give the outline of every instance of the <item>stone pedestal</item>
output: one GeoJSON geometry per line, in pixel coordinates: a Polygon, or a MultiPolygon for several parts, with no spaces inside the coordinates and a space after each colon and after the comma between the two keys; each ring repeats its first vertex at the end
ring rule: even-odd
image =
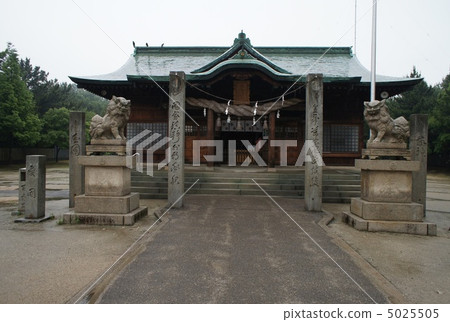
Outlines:
{"type": "Polygon", "coordinates": [[[126,140],[108,139],[92,139],[90,145],[86,146],[86,155],[92,155],[95,153],[114,153],[123,157],[126,153],[126,140]]]}
{"type": "Polygon", "coordinates": [[[436,235],[436,225],[431,223],[423,223],[423,205],[418,203],[412,202],[412,173],[419,170],[420,166],[420,161],[394,160],[356,160],[355,166],[361,169],[361,198],[352,198],[351,204],[350,213],[344,213],[344,220],[358,230],[395,232],[424,235],[436,235]]]}
{"type": "Polygon", "coordinates": [[[141,217],[147,214],[147,207],[139,207],[139,193],[130,193],[131,175],[131,171],[127,166],[127,156],[107,155],[103,155],[93,156],[79,156],[78,163],[84,166],[85,172],[85,194],[80,196],[75,196],[75,206],[74,211],[64,215],[64,223],[78,223],[104,225],[132,225],[141,217]]]}

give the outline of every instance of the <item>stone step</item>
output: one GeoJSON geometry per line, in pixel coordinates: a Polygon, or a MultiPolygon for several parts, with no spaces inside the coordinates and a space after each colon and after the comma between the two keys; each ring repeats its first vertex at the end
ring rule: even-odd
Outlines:
{"type": "MultiPolygon", "coordinates": [[[[167,194],[161,193],[140,193],[141,199],[167,199],[167,194]]],[[[333,197],[328,197],[324,196],[323,198],[323,202],[326,203],[350,203],[351,199],[352,198],[347,198],[343,197],[339,198],[333,197]]],[[[279,196],[273,195],[273,196],[277,197],[296,198],[303,199],[305,195],[301,194],[298,194],[300,195],[288,195],[290,196],[282,195],[277,195],[279,196]]],[[[255,196],[266,197],[266,195],[264,194],[261,194],[257,195],[253,195],[255,196]]],[[[226,195],[223,193],[221,193],[221,195],[226,195]]],[[[235,195],[239,195],[236,192],[235,195]]],[[[207,196],[209,195],[207,194],[203,194],[207,196]]],[[[190,194],[189,191],[188,194],[190,194]]]]}
{"type": "MultiPolygon", "coordinates": [[[[302,172],[287,173],[283,172],[245,172],[241,171],[237,172],[227,172],[205,171],[204,172],[198,171],[185,171],[185,177],[192,177],[201,178],[205,177],[212,178],[210,177],[223,178],[263,178],[267,177],[284,179],[289,178],[304,178],[304,173],[302,172]]],[[[333,173],[323,172],[323,179],[358,179],[358,181],[360,177],[359,173],[333,173]]],[[[157,178],[158,177],[167,177],[167,171],[154,171],[151,177],[157,178]]],[[[145,171],[141,173],[134,170],[130,173],[132,173],[132,177],[149,177],[145,171]]]]}
{"type": "MultiPolygon", "coordinates": [[[[217,186],[222,186],[225,188],[239,188],[244,185],[248,185],[255,186],[255,183],[250,179],[242,179],[210,180],[202,179],[198,180],[197,186],[201,186],[205,188],[217,186]]],[[[341,181],[337,182],[328,181],[324,181],[323,186],[324,191],[360,191],[360,186],[359,182],[351,181],[341,181]]],[[[267,179],[261,179],[259,180],[255,180],[257,184],[264,185],[269,185],[283,189],[303,189],[304,185],[304,180],[288,180],[284,181],[267,179]]],[[[163,180],[133,180],[132,187],[147,187],[151,186],[160,187],[167,187],[167,179],[163,180]]],[[[194,178],[185,178],[185,183],[188,187],[195,182],[194,178]]]]}
{"type": "MultiPolygon", "coordinates": [[[[271,196],[280,196],[292,198],[304,198],[304,173],[300,173],[292,171],[288,172],[259,172],[251,171],[245,172],[241,171],[194,171],[190,170],[185,172],[185,186],[187,190],[195,181],[199,180],[196,185],[192,187],[188,194],[213,195],[241,195],[266,196],[260,187],[271,196]],[[252,179],[256,181],[258,185],[254,183],[252,179]]],[[[338,173],[332,172],[325,172],[323,176],[323,201],[337,203],[350,203],[351,197],[360,197],[360,178],[359,173],[352,172],[346,173],[338,173]]],[[[168,186],[167,171],[154,171],[153,176],[149,176],[145,173],[140,173],[136,171],[132,171],[132,192],[139,192],[142,199],[167,199],[168,186]]]]}

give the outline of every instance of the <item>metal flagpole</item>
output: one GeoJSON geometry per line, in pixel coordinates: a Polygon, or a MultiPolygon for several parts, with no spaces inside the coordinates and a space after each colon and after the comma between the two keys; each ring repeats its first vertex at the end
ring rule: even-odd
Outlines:
{"type": "Polygon", "coordinates": [[[370,101],[371,101],[375,100],[375,96],[376,74],[376,31],[377,9],[377,0],[373,0],[372,15],[372,36],[371,57],[371,80],[370,101]]]}
{"type": "Polygon", "coordinates": [[[356,55],[356,48],[357,32],[357,0],[355,0],[355,11],[354,16],[355,14],[354,31],[354,52],[353,50],[355,57],[356,55]]]}

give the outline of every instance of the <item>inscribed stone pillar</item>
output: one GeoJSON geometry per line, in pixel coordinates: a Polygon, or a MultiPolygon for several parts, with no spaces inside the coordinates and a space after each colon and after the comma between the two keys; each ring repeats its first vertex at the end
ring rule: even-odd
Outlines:
{"type": "Polygon", "coordinates": [[[46,178],[46,156],[42,155],[28,155],[26,158],[26,181],[25,188],[26,192],[25,207],[25,218],[32,219],[37,219],[45,216],[45,200],[46,178]]]}
{"type": "Polygon", "coordinates": [[[428,128],[428,115],[424,114],[412,114],[410,117],[410,140],[411,160],[420,162],[420,170],[412,173],[412,201],[423,205],[424,216],[426,212],[426,198],[427,154],[428,128]]]}
{"type": "Polygon", "coordinates": [[[321,158],[323,147],[322,148],[323,140],[323,78],[322,74],[308,74],[307,78],[306,93],[305,128],[305,148],[307,148],[305,162],[305,209],[309,211],[322,211],[322,166],[319,164],[318,155],[315,156],[313,150],[317,151],[321,158]]]}
{"type": "MultiPolygon", "coordinates": [[[[210,140],[214,140],[214,112],[212,109],[208,109],[207,112],[207,139],[210,140]]],[[[208,155],[213,155],[215,154],[214,147],[212,146],[208,146],[208,155]]],[[[214,162],[208,162],[207,165],[209,167],[214,166],[214,162]]]]}
{"type": "Polygon", "coordinates": [[[170,150],[170,160],[168,170],[168,202],[176,208],[179,208],[183,206],[184,183],[184,169],[185,147],[185,96],[186,92],[185,87],[185,72],[170,72],[169,81],[169,134],[170,140],[169,144],[170,150]]]}
{"type": "Polygon", "coordinates": [[[272,140],[275,140],[275,122],[276,118],[274,112],[270,112],[269,115],[269,138],[268,159],[268,167],[270,168],[274,168],[275,166],[275,146],[272,146],[272,144],[270,144],[272,140]]]}
{"type": "Polygon", "coordinates": [[[20,168],[19,171],[19,186],[18,205],[18,212],[20,213],[24,213],[25,209],[26,191],[26,168],[20,168]]]}
{"type": "Polygon", "coordinates": [[[69,208],[73,208],[75,206],[74,197],[84,194],[84,178],[85,176],[83,166],[78,163],[78,156],[85,155],[86,148],[85,139],[85,112],[70,112],[69,135],[69,208]]]}

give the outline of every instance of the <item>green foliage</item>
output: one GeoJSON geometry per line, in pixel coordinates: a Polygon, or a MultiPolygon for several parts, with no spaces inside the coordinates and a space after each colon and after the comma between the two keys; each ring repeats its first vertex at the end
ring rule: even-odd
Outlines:
{"type": "Polygon", "coordinates": [[[30,58],[21,59],[12,44],[8,42],[6,50],[0,52],[0,147],[30,147],[34,146],[47,147],[59,146],[61,148],[68,148],[69,137],[69,119],[70,111],[86,111],[86,136],[89,141],[89,129],[91,118],[96,114],[104,115],[108,101],[82,89],[78,89],[75,84],[60,83],[55,79],[48,79],[48,73],[42,70],[37,66],[32,66],[30,58]]]}
{"type": "Polygon", "coordinates": [[[29,58],[21,59],[20,64],[23,82],[26,82],[28,88],[33,93],[39,115],[42,116],[50,109],[55,108],[59,108],[63,106],[72,111],[92,111],[98,114],[103,114],[106,108],[107,100],[97,96],[82,89],[78,89],[75,84],[59,83],[56,79],[48,80],[48,73],[40,69],[39,66],[33,67],[29,58]]]}
{"type": "Polygon", "coordinates": [[[49,109],[43,116],[43,122],[44,126],[42,136],[41,147],[53,147],[56,145],[62,148],[68,148],[69,142],[69,122],[70,112],[67,108],[63,107],[58,109],[54,108],[49,109]]]}
{"type": "Polygon", "coordinates": [[[449,165],[450,159],[450,82],[448,82],[450,73],[444,80],[442,84],[442,88],[437,98],[435,107],[432,112],[429,120],[430,130],[434,137],[433,152],[445,158],[447,165],[449,165]]]}
{"type": "MultiPolygon", "coordinates": [[[[443,80],[441,84],[434,86],[429,86],[424,80],[411,90],[388,100],[387,101],[392,117],[395,118],[399,116],[403,116],[409,119],[411,114],[428,114],[429,126],[428,142],[429,152],[429,163],[433,166],[442,166],[446,167],[450,166],[450,73],[443,80]]],[[[420,73],[414,67],[409,77],[421,77],[420,73]]]]}
{"type": "MultiPolygon", "coordinates": [[[[422,81],[411,89],[411,90],[400,95],[395,96],[387,101],[392,117],[395,118],[399,116],[403,116],[408,120],[411,114],[429,114],[433,108],[437,97],[438,92],[436,88],[430,86],[424,81],[422,81]]],[[[421,78],[421,75],[414,66],[412,71],[408,77],[413,78],[421,78]]]]}
{"type": "Polygon", "coordinates": [[[33,146],[40,141],[41,122],[38,117],[33,100],[33,96],[22,79],[21,71],[17,52],[9,42],[5,51],[0,52],[0,145],[4,147],[25,146],[33,146]]]}
{"type": "Polygon", "coordinates": [[[26,60],[20,59],[19,63],[22,73],[22,79],[27,85],[30,90],[34,90],[41,86],[47,82],[48,73],[42,70],[41,71],[39,66],[33,67],[29,58],[24,59],[26,60]]]}

